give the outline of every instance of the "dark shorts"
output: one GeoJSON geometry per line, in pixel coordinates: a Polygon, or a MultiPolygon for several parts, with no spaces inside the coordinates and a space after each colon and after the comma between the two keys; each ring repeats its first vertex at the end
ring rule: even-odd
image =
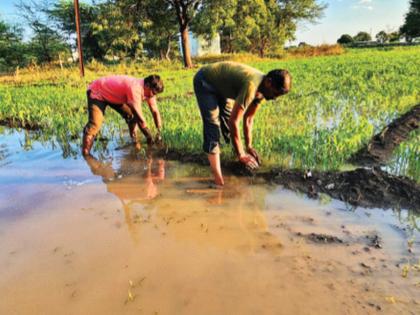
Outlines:
{"type": "Polygon", "coordinates": [[[135,125],[137,121],[130,107],[126,104],[113,104],[108,102],[95,99],[90,97],[90,90],[87,91],[88,109],[89,119],[85,129],[86,134],[93,136],[96,136],[100,129],[104,119],[105,111],[108,106],[117,111],[121,116],[125,120],[129,126],[131,125],[135,125]]]}
{"type": "Polygon", "coordinates": [[[232,108],[231,104],[228,104],[227,99],[218,94],[216,90],[205,80],[201,70],[194,76],[194,89],[203,122],[203,136],[204,138],[203,149],[206,153],[211,154],[219,153],[220,139],[220,134],[222,133],[227,143],[229,143],[230,135],[228,122],[230,117],[232,108]]]}

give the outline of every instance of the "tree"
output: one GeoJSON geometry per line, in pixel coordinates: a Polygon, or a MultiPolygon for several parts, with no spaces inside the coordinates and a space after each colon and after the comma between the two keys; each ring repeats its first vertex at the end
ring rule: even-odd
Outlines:
{"type": "Polygon", "coordinates": [[[352,43],[354,40],[352,36],[348,34],[343,34],[337,41],[337,43],[344,45],[352,43]]]}
{"type": "Polygon", "coordinates": [[[124,1],[120,1],[119,3],[127,19],[129,19],[136,28],[142,40],[142,44],[146,53],[150,57],[157,57],[163,59],[170,59],[171,56],[176,56],[179,49],[172,49],[178,46],[178,35],[179,31],[178,22],[176,16],[173,14],[172,9],[161,0],[150,1],[126,0],[124,1]]]}
{"type": "Polygon", "coordinates": [[[123,7],[112,1],[108,1],[97,5],[97,18],[91,21],[91,25],[92,35],[95,36],[98,41],[98,45],[102,48],[105,53],[122,58],[127,57],[135,58],[141,54],[142,46],[141,34],[138,25],[140,22],[131,20],[127,18],[123,11],[123,7]]]}
{"type": "Polygon", "coordinates": [[[389,41],[392,42],[398,42],[400,40],[401,36],[401,34],[397,31],[398,32],[393,32],[388,34],[389,36],[389,41]]]}
{"type": "Polygon", "coordinates": [[[23,19],[26,21],[33,33],[30,43],[31,48],[35,54],[38,62],[42,63],[46,62],[50,62],[57,59],[58,55],[69,51],[69,46],[54,28],[51,21],[45,13],[48,7],[52,6],[51,1],[47,0],[37,1],[33,0],[21,1],[17,6],[23,19]]]}
{"type": "Polygon", "coordinates": [[[405,17],[405,21],[403,25],[400,29],[400,33],[404,36],[408,42],[411,42],[413,38],[419,37],[420,35],[420,0],[411,0],[410,2],[410,6],[409,11],[406,15],[405,17]]]}
{"type": "Polygon", "coordinates": [[[375,35],[376,38],[379,43],[384,43],[388,42],[390,38],[389,33],[388,35],[385,31],[381,31],[375,35]]]}
{"type": "Polygon", "coordinates": [[[60,53],[68,52],[68,46],[61,38],[56,31],[50,28],[46,25],[42,23],[38,23],[34,22],[32,25],[32,29],[34,30],[34,35],[30,41],[30,45],[36,56],[39,63],[49,63],[59,58],[60,53]]]}
{"type": "Polygon", "coordinates": [[[295,34],[298,23],[307,22],[313,23],[321,16],[326,6],[318,4],[313,0],[296,0],[294,1],[286,0],[214,0],[205,3],[201,6],[194,25],[194,31],[200,34],[212,34],[219,33],[222,39],[222,49],[227,52],[242,51],[249,51],[263,56],[269,51],[274,52],[282,48],[285,41],[294,39],[295,34]]]}
{"type": "MultiPolygon", "coordinates": [[[[130,34],[130,28],[121,28],[121,22],[124,23],[123,15],[118,13],[118,9],[110,2],[98,4],[93,5],[85,3],[80,3],[79,7],[81,26],[81,33],[84,55],[87,60],[94,58],[98,60],[104,60],[106,55],[115,45],[117,40],[125,40],[127,34],[130,34]]],[[[76,31],[74,5],[74,0],[60,0],[44,10],[54,25],[56,29],[60,30],[66,40],[71,43],[73,50],[75,50],[76,44],[76,39],[75,35],[76,31]]]]}
{"type": "Polygon", "coordinates": [[[27,44],[23,43],[22,38],[22,28],[18,26],[9,24],[4,21],[0,20],[0,71],[7,71],[14,68],[22,66],[26,66],[32,57],[29,49],[27,44]]]}
{"type": "MultiPolygon", "coordinates": [[[[181,45],[185,67],[192,67],[192,63],[189,39],[189,32],[191,23],[199,8],[205,0],[120,0],[119,3],[130,3],[132,7],[142,8],[146,8],[149,6],[153,6],[156,10],[158,7],[160,12],[166,12],[170,17],[174,17],[174,20],[178,26],[178,30],[181,36],[181,45]]],[[[158,19],[162,18],[162,14],[156,14],[150,10],[149,11],[148,16],[151,22],[157,25],[162,22],[158,19]]]]}
{"type": "Polygon", "coordinates": [[[216,0],[212,1],[204,1],[192,24],[192,29],[195,33],[200,35],[209,40],[213,38],[217,34],[219,34],[221,42],[221,51],[225,53],[233,53],[235,50],[234,39],[234,35],[236,27],[237,18],[235,17],[238,0],[216,0]]]}
{"type": "Polygon", "coordinates": [[[193,64],[192,63],[190,47],[189,38],[189,30],[190,24],[192,20],[203,0],[163,0],[172,10],[176,15],[179,26],[179,30],[181,35],[181,43],[183,55],[184,63],[185,67],[191,68],[193,64]]]}
{"type": "Polygon", "coordinates": [[[355,42],[356,41],[362,42],[366,41],[371,41],[372,39],[370,34],[366,32],[360,32],[353,38],[355,42]]]}
{"type": "Polygon", "coordinates": [[[233,33],[234,37],[233,42],[238,50],[244,50],[259,54],[260,57],[264,57],[267,51],[275,51],[283,46],[285,37],[285,30],[280,25],[280,12],[278,5],[273,1],[259,1],[237,0],[237,8],[233,19],[237,22],[233,33]]]}

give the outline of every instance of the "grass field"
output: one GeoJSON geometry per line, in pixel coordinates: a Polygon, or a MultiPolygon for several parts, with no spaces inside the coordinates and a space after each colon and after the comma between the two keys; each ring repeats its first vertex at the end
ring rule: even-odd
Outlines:
{"type": "MultiPolygon", "coordinates": [[[[264,158],[265,164],[288,167],[325,169],[340,169],[349,156],[369,140],[373,134],[385,126],[393,119],[420,101],[420,47],[406,48],[349,50],[344,55],[282,60],[252,60],[249,64],[265,72],[274,68],[287,68],[293,76],[293,87],[291,93],[273,102],[266,102],[256,117],[254,128],[254,146],[264,158]]],[[[187,152],[201,152],[202,126],[192,87],[192,78],[198,68],[186,70],[179,64],[151,62],[147,64],[139,64],[106,66],[96,63],[88,65],[85,78],[81,80],[77,68],[63,69],[43,69],[35,68],[18,70],[15,74],[0,77],[0,120],[37,124],[42,128],[41,138],[48,140],[53,136],[56,144],[62,146],[65,155],[77,154],[82,129],[87,119],[85,90],[89,81],[106,74],[128,74],[141,77],[153,73],[158,73],[163,77],[166,88],[159,100],[160,108],[164,124],[163,136],[166,143],[170,148],[187,152]]],[[[395,161],[390,167],[394,172],[408,175],[416,180],[420,179],[420,133],[416,132],[410,140],[399,148],[395,161]]],[[[126,126],[120,118],[109,109],[101,136],[108,139],[120,139],[126,126]]],[[[224,146],[224,155],[233,158],[231,146],[224,146]]],[[[150,127],[152,123],[151,115],[146,113],[150,127]]]]}

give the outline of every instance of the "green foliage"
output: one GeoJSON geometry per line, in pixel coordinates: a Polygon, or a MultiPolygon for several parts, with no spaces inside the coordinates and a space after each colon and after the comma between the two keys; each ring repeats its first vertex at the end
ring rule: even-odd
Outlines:
{"type": "Polygon", "coordinates": [[[138,31],[143,39],[143,46],[147,56],[153,58],[170,59],[178,56],[178,35],[179,29],[177,20],[171,9],[164,0],[146,1],[127,0],[118,2],[125,15],[133,25],[137,25],[138,31]]]}
{"type": "Polygon", "coordinates": [[[29,62],[29,56],[28,47],[22,41],[22,29],[16,26],[10,25],[5,22],[0,20],[0,71],[6,71],[11,68],[13,69],[19,66],[26,66],[29,62]]]}
{"type": "Polygon", "coordinates": [[[69,54],[69,46],[63,39],[58,32],[53,26],[49,17],[45,14],[47,9],[51,5],[51,1],[47,0],[36,1],[34,0],[28,0],[26,1],[21,1],[18,5],[20,13],[31,29],[33,33],[33,35],[30,41],[29,46],[38,63],[48,63],[58,59],[58,55],[66,53],[69,54]]]}
{"type": "Polygon", "coordinates": [[[362,42],[365,41],[371,41],[372,39],[370,34],[366,32],[360,32],[355,36],[354,36],[353,40],[356,41],[362,42]]]}
{"type": "MultiPolygon", "coordinates": [[[[89,4],[81,2],[79,6],[81,26],[81,33],[84,56],[87,60],[93,59],[104,60],[107,54],[119,56],[128,54],[128,51],[132,52],[132,46],[137,44],[139,37],[135,30],[126,22],[122,13],[119,7],[110,2],[106,2],[97,4],[89,4]]],[[[66,39],[71,42],[74,50],[77,44],[75,34],[76,27],[75,22],[74,0],[60,0],[53,4],[52,8],[48,8],[44,10],[47,16],[54,21],[56,28],[62,31],[66,39]]],[[[136,50],[131,54],[136,56],[136,50]]]]}
{"type": "Polygon", "coordinates": [[[398,42],[400,40],[401,34],[398,32],[393,32],[387,35],[389,35],[389,41],[392,42],[398,42]]]}
{"type": "Polygon", "coordinates": [[[385,43],[389,41],[390,37],[391,36],[384,31],[380,31],[380,32],[376,34],[376,37],[375,35],[377,41],[381,43],[385,43]]]}
{"type": "Polygon", "coordinates": [[[420,37],[420,0],[411,0],[410,2],[410,6],[409,11],[405,17],[405,21],[403,25],[400,29],[400,33],[405,36],[407,41],[412,41],[413,38],[420,37]]]}
{"type": "Polygon", "coordinates": [[[352,43],[354,40],[352,36],[348,34],[344,34],[337,40],[337,44],[338,43],[343,45],[352,43]]]}
{"type": "Polygon", "coordinates": [[[216,0],[212,1],[204,2],[193,25],[193,30],[199,34],[207,35],[209,38],[218,32],[221,36],[222,44],[222,51],[229,53],[243,51],[247,51],[258,54],[262,57],[268,53],[275,53],[282,49],[285,41],[294,39],[294,35],[296,31],[297,23],[302,21],[311,22],[315,22],[321,15],[326,6],[317,4],[316,1],[310,0],[284,1],[266,0],[216,0]]]}

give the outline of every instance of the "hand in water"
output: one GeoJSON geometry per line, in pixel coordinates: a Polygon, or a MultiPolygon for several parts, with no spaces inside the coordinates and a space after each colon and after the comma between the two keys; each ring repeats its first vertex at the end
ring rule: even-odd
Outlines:
{"type": "Polygon", "coordinates": [[[254,170],[258,168],[259,166],[258,162],[256,160],[253,156],[249,154],[246,154],[239,157],[239,161],[244,165],[251,170],[254,170]]]}
{"type": "Polygon", "coordinates": [[[258,153],[257,152],[254,148],[250,147],[247,149],[247,153],[253,157],[255,159],[259,166],[261,165],[261,160],[258,153]]]}

